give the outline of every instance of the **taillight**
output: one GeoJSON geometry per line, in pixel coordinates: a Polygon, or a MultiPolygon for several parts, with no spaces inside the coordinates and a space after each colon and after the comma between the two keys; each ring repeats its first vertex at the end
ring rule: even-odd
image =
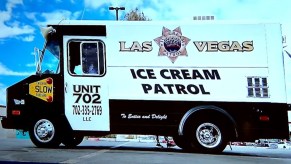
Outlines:
{"type": "Polygon", "coordinates": [[[17,116],[21,114],[20,110],[12,110],[12,115],[13,115],[17,116]]]}
{"type": "Polygon", "coordinates": [[[264,115],[259,117],[260,121],[269,121],[270,117],[269,119],[269,116],[264,115]]]}

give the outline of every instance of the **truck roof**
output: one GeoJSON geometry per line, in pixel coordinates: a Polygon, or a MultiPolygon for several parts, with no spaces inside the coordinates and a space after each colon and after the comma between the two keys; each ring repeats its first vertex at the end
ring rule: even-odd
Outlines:
{"type": "Polygon", "coordinates": [[[56,23],[52,23],[47,26],[53,26],[72,25],[122,25],[158,25],[162,24],[166,25],[173,24],[181,24],[185,25],[190,24],[197,24],[195,25],[204,24],[250,24],[280,24],[280,22],[276,22],[272,21],[273,22],[268,21],[248,20],[227,21],[216,20],[208,21],[193,21],[195,20],[187,21],[113,21],[93,20],[63,20],[61,21],[52,21],[56,23]]]}

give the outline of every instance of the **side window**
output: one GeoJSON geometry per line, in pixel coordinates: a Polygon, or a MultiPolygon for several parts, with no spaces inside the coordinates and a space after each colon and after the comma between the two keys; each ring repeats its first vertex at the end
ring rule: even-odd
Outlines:
{"type": "Polygon", "coordinates": [[[80,58],[81,58],[80,55],[80,44],[81,42],[76,41],[72,41],[68,43],[68,66],[69,70],[68,68],[70,74],[74,74],[81,75],[82,73],[79,68],[81,67],[80,58]]]}
{"type": "Polygon", "coordinates": [[[89,40],[91,41],[85,40],[87,41],[70,41],[68,45],[69,55],[68,60],[69,58],[69,69],[71,74],[82,75],[99,76],[103,76],[105,73],[105,46],[103,42],[99,40],[89,40]]]}

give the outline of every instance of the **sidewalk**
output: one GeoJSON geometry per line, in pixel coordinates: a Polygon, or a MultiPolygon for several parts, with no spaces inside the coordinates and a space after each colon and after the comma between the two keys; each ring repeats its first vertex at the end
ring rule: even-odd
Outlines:
{"type": "Polygon", "coordinates": [[[123,142],[156,142],[155,138],[149,137],[153,135],[133,135],[136,137],[132,138],[127,137],[131,135],[127,135],[119,134],[115,136],[117,137],[115,138],[101,138],[103,137],[97,138],[88,138],[88,140],[97,141],[106,141],[123,142]]]}

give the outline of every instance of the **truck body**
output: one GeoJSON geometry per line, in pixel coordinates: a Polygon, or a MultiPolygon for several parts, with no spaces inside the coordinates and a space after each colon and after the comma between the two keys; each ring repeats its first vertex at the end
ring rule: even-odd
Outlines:
{"type": "Polygon", "coordinates": [[[281,24],[269,23],[234,24],[224,23],[170,22],[158,22],[152,21],[144,22],[82,21],[64,21],[59,24],[50,25],[42,31],[46,40],[43,50],[39,50],[36,74],[29,77],[7,88],[7,114],[2,120],[2,127],[9,129],[20,129],[29,132],[32,142],[38,147],[54,147],[62,143],[68,146],[77,146],[82,140],[83,136],[98,136],[110,134],[143,134],[173,136],[175,143],[183,149],[209,153],[222,152],[229,141],[253,141],[260,138],[278,138],[289,139],[288,118],[289,105],[291,101],[290,92],[291,86],[287,82],[291,67],[291,59],[283,50],[281,24]]]}

